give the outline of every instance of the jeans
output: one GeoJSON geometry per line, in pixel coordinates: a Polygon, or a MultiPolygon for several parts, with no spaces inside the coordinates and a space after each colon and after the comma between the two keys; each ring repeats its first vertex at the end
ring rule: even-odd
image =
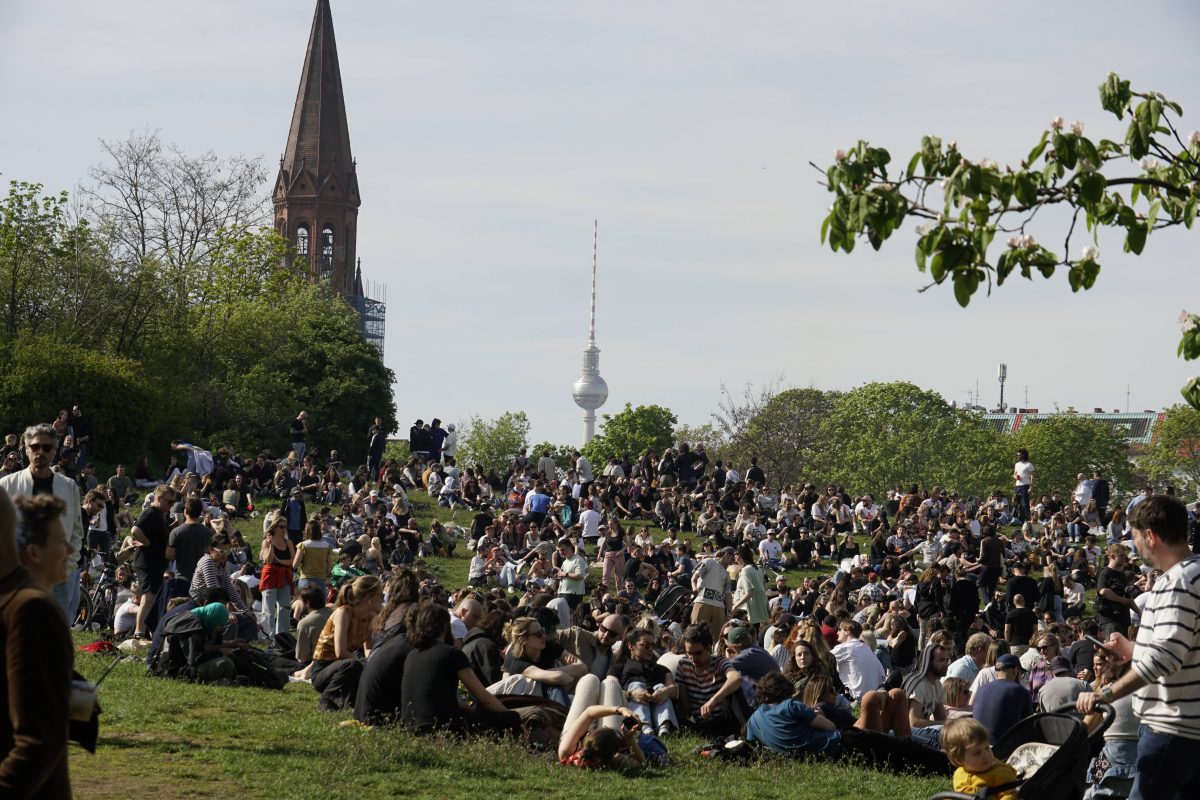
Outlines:
{"type": "Polygon", "coordinates": [[[918,743],[934,750],[941,750],[941,739],[942,725],[933,725],[931,726],[912,728],[912,740],[918,743]]]}
{"type": "Polygon", "coordinates": [[[292,442],[292,448],[296,454],[297,464],[302,463],[305,452],[305,442],[292,442]]]}
{"type": "Polygon", "coordinates": [[[262,592],[263,598],[263,607],[266,617],[266,626],[270,633],[286,633],[290,630],[291,616],[291,587],[286,585],[278,588],[267,589],[262,592]]]}
{"type": "MultiPolygon", "coordinates": [[[[668,724],[673,731],[679,727],[672,701],[669,698],[658,704],[642,703],[629,700],[626,704],[642,724],[644,733],[655,734],[668,724]]],[[[628,687],[628,691],[632,692],[637,690],[648,691],[656,691],[664,687],[661,683],[651,689],[641,682],[631,682],[628,687]]]]}
{"type": "Polygon", "coordinates": [[[1190,739],[1158,733],[1143,725],[1140,729],[1137,747],[1136,772],[1130,800],[1173,800],[1200,796],[1200,740],[1190,739]]]}
{"type": "Polygon", "coordinates": [[[1021,521],[1022,523],[1028,520],[1030,516],[1030,486],[1026,485],[1016,485],[1014,493],[1014,505],[1013,514],[1014,518],[1021,521]]]}
{"type": "Polygon", "coordinates": [[[74,569],[64,582],[55,585],[52,590],[52,594],[64,612],[69,625],[73,625],[80,598],[80,569],[74,569]]]}

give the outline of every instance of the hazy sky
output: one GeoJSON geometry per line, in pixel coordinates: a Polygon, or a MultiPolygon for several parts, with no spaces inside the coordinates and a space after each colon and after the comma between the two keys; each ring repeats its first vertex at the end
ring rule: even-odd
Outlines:
{"type": "MultiPolygon", "coordinates": [[[[948,287],[918,295],[911,227],[877,253],[864,245],[848,257],[819,246],[819,226],[830,200],[812,168],[862,137],[889,149],[902,165],[926,132],[956,139],[969,158],[1017,161],[1055,115],[1084,120],[1088,136],[1121,139],[1125,127],[1098,107],[1097,86],[1110,70],[1182,103],[1184,133],[1200,126],[1200,6],[1193,2],[1114,3],[804,2],[389,2],[333,0],[333,12],[361,196],[358,251],[368,278],[388,284],[387,364],[397,372],[396,400],[403,431],[417,416],[452,421],[525,409],[536,440],[578,441],[581,413],[569,398],[585,345],[593,218],[600,225],[598,339],[611,412],[629,402],[666,404],[687,424],[704,423],[718,404],[722,382],[735,390],[783,375],[788,384],[846,389],[870,380],[907,379],[963,403],[978,380],[985,405],[997,403],[996,363],[1008,362],[1008,404],[1041,407],[1124,408],[1129,384],[1133,410],[1170,406],[1193,369],[1174,357],[1180,307],[1200,310],[1195,267],[1197,233],[1177,229],[1154,235],[1141,258],[1125,255],[1117,237],[1101,238],[1102,275],[1093,291],[1072,296],[1065,279],[1015,283],[961,311],[948,287]]],[[[315,2],[311,0],[105,0],[4,0],[0,5],[0,180],[24,179],[71,190],[102,157],[99,142],[149,128],[188,151],[261,156],[273,168],[284,146],[315,2]]],[[[1065,230],[1048,214],[1038,239],[1060,246],[1065,230]]]]}

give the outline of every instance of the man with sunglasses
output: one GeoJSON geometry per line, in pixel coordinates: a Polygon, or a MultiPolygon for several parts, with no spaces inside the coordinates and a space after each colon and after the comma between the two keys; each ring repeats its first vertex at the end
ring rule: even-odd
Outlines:
{"type": "MultiPolygon", "coordinates": [[[[66,475],[53,472],[50,467],[58,447],[58,435],[50,424],[40,424],[28,427],[22,437],[28,467],[0,478],[0,486],[12,497],[32,497],[42,494],[53,494],[66,504],[66,510],[61,519],[66,531],[72,554],[81,552],[85,532],[78,484],[66,475]]],[[[77,566],[63,582],[53,587],[53,595],[63,610],[68,621],[73,621],[79,600],[80,592],[79,579],[80,571],[77,566]]]]}
{"type": "Polygon", "coordinates": [[[624,619],[618,614],[612,613],[601,618],[595,632],[576,626],[563,629],[558,632],[557,639],[567,652],[572,654],[588,667],[590,673],[602,679],[606,676],[614,654],[613,647],[622,641],[626,628],[624,619]]]}

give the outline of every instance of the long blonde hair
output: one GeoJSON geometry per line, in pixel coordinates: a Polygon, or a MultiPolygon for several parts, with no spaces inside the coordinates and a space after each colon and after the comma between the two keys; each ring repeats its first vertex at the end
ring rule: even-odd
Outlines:
{"type": "Polygon", "coordinates": [[[504,626],[504,637],[510,644],[509,651],[514,658],[523,658],[525,654],[525,641],[532,626],[539,623],[537,619],[532,617],[517,617],[504,626]]]}

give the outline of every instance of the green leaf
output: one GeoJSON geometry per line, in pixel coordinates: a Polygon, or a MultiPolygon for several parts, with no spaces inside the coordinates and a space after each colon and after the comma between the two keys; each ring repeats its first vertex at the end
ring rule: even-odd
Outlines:
{"type": "Polygon", "coordinates": [[[1031,206],[1035,204],[1037,200],[1037,184],[1032,176],[1025,172],[1017,174],[1015,181],[1014,193],[1018,201],[1025,206],[1031,206]]]}
{"type": "Polygon", "coordinates": [[[826,242],[827,235],[832,219],[832,213],[827,215],[822,224],[820,235],[820,241],[822,245],[826,242]]]}
{"type": "Polygon", "coordinates": [[[1125,250],[1139,256],[1144,248],[1147,236],[1147,227],[1143,224],[1138,224],[1129,228],[1125,244],[1125,250]]]}
{"type": "Polygon", "coordinates": [[[933,257],[930,263],[930,272],[931,276],[935,282],[939,283],[944,279],[946,272],[944,264],[944,254],[938,251],[933,257]]]}
{"type": "Polygon", "coordinates": [[[911,178],[915,173],[917,165],[920,163],[922,153],[918,151],[918,152],[914,154],[909,163],[906,171],[907,177],[911,178]]]}
{"type": "Polygon", "coordinates": [[[960,276],[956,276],[954,283],[954,292],[956,300],[961,307],[967,307],[970,301],[971,293],[964,280],[960,280],[960,276]]]}
{"type": "Polygon", "coordinates": [[[1080,137],[1077,142],[1078,146],[1079,157],[1094,168],[1099,168],[1101,164],[1101,158],[1094,144],[1086,138],[1080,137]]]}
{"type": "Polygon", "coordinates": [[[1099,87],[1102,107],[1115,115],[1118,119],[1122,118],[1124,112],[1128,106],[1131,98],[1130,85],[1129,81],[1123,81],[1114,73],[1110,73],[1099,87]]]}
{"type": "Polygon", "coordinates": [[[1162,206],[1162,203],[1160,199],[1156,198],[1151,203],[1147,213],[1147,222],[1146,224],[1147,230],[1152,230],[1156,222],[1158,214],[1162,206]]]}
{"type": "Polygon", "coordinates": [[[1085,174],[1080,180],[1079,187],[1079,193],[1082,200],[1088,204],[1094,204],[1099,202],[1103,197],[1107,182],[1102,174],[1095,172],[1085,174]]]}
{"type": "Polygon", "coordinates": [[[1049,135],[1049,131],[1044,131],[1039,141],[1030,152],[1026,161],[1027,165],[1032,166],[1036,160],[1045,150],[1049,135]]]}

